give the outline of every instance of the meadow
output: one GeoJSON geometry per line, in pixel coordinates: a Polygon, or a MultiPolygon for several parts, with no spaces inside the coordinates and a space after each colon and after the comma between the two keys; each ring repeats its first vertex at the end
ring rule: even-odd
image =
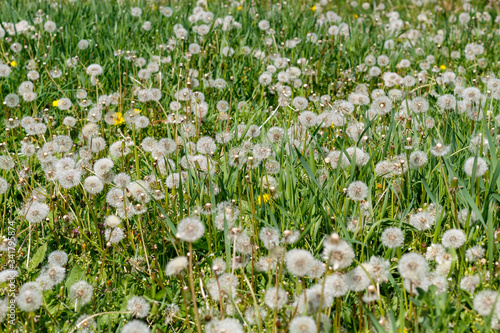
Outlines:
{"type": "Polygon", "coordinates": [[[328,332],[486,332],[500,329],[499,267],[500,201],[500,59],[500,2],[484,0],[289,1],[41,0],[3,0],[0,9],[0,332],[129,333],[203,332],[214,333],[267,332],[313,333],[328,332]]]}

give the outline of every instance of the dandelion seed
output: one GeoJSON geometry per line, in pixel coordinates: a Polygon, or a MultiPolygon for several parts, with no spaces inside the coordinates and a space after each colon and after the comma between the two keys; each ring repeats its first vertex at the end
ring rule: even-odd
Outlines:
{"type": "Polygon", "coordinates": [[[184,256],[180,256],[173,259],[167,264],[165,274],[168,276],[178,275],[184,271],[188,266],[188,261],[187,257],[184,256]]]}
{"type": "Polygon", "coordinates": [[[335,298],[344,296],[349,290],[348,284],[347,281],[347,275],[343,274],[334,273],[334,274],[327,276],[325,282],[325,288],[328,288],[329,291],[332,295],[335,298]]]}
{"type": "Polygon", "coordinates": [[[19,104],[20,100],[18,95],[16,94],[12,93],[5,96],[4,101],[5,105],[6,105],[11,108],[17,107],[19,104]]]}
{"type": "Polygon", "coordinates": [[[398,270],[402,277],[411,281],[414,282],[422,281],[426,275],[428,271],[428,264],[424,257],[416,253],[406,253],[402,255],[402,256],[398,264],[398,270]]]}
{"type": "Polygon", "coordinates": [[[465,242],[466,240],[466,236],[464,232],[462,230],[458,229],[450,229],[445,232],[442,237],[442,243],[444,247],[449,248],[453,248],[455,249],[462,246],[465,242]]]}
{"type": "Polygon", "coordinates": [[[341,269],[348,267],[352,262],[355,256],[352,246],[345,241],[339,238],[338,234],[333,234],[325,240],[324,245],[323,258],[329,261],[332,266],[334,270],[341,269]]]}
{"type": "Polygon", "coordinates": [[[475,178],[480,177],[484,175],[488,170],[488,166],[486,162],[483,158],[479,157],[469,157],[465,162],[463,167],[464,171],[468,176],[472,177],[474,171],[473,171],[475,168],[475,178]]]}
{"type": "Polygon", "coordinates": [[[270,249],[274,247],[279,245],[280,242],[279,237],[279,233],[276,229],[268,227],[265,227],[260,230],[259,234],[259,238],[263,244],[266,249],[270,249]]]}
{"type": "Polygon", "coordinates": [[[410,160],[409,158],[410,166],[413,168],[421,168],[426,165],[428,160],[427,155],[425,152],[421,151],[415,151],[410,154],[410,160]]]}
{"type": "Polygon", "coordinates": [[[292,333],[313,333],[317,332],[317,328],[315,320],[313,318],[305,316],[296,316],[290,321],[289,328],[289,332],[292,333]]]}
{"type": "Polygon", "coordinates": [[[410,109],[415,113],[423,113],[428,111],[429,107],[429,103],[426,98],[420,97],[415,97],[409,104],[410,109]]]}
{"type": "Polygon", "coordinates": [[[42,304],[42,296],[41,292],[34,290],[22,290],[16,298],[17,305],[22,311],[27,312],[33,312],[39,309],[42,304]]]}
{"type": "Polygon", "coordinates": [[[369,264],[371,268],[370,275],[371,279],[375,282],[378,283],[387,282],[388,280],[390,264],[389,261],[386,260],[380,257],[374,256],[373,255],[370,259],[369,264]]]}
{"type": "Polygon", "coordinates": [[[48,261],[49,265],[55,265],[62,266],[66,265],[66,264],[68,260],[68,256],[66,252],[57,250],[59,251],[54,251],[50,253],[48,257],[48,261]]]}
{"type": "Polygon", "coordinates": [[[243,327],[240,322],[236,319],[232,318],[225,318],[227,319],[219,320],[213,320],[209,322],[206,326],[206,331],[215,333],[216,332],[223,332],[240,333],[244,333],[244,331],[243,327]]]}
{"type": "Polygon", "coordinates": [[[486,317],[490,315],[494,311],[498,308],[498,299],[500,298],[498,292],[491,290],[483,290],[474,296],[473,305],[473,309],[481,316],[486,317]]]}
{"type": "Polygon", "coordinates": [[[11,68],[8,66],[4,64],[0,64],[0,77],[7,77],[9,76],[11,72],[11,68]]]}
{"type": "Polygon", "coordinates": [[[57,25],[52,21],[46,21],[44,25],[44,30],[50,33],[52,33],[57,30],[57,25]]]}
{"type": "Polygon", "coordinates": [[[480,282],[480,277],[477,275],[466,275],[461,279],[460,284],[460,289],[467,291],[472,294],[473,293],[480,282]]]}
{"type": "Polygon", "coordinates": [[[373,100],[371,107],[377,114],[382,115],[389,113],[392,110],[393,106],[391,99],[385,96],[381,96],[373,100]]]}
{"type": "Polygon", "coordinates": [[[111,159],[107,158],[104,158],[97,160],[94,165],[94,171],[98,176],[102,176],[109,172],[113,168],[114,164],[114,163],[111,159]]]}
{"type": "Polygon", "coordinates": [[[104,188],[104,185],[100,178],[96,176],[90,176],[84,180],[83,186],[88,193],[94,195],[101,192],[104,188]]]}
{"type": "Polygon", "coordinates": [[[181,220],[177,228],[177,233],[176,237],[177,237],[183,241],[190,242],[194,242],[200,239],[203,235],[205,231],[205,228],[203,224],[199,219],[195,218],[185,218],[181,220]]]}
{"type": "Polygon", "coordinates": [[[10,282],[10,280],[12,280],[16,278],[19,274],[17,270],[11,269],[5,269],[0,272],[0,283],[10,282]]]}
{"type": "Polygon", "coordinates": [[[326,265],[322,262],[318,260],[314,260],[311,270],[309,271],[307,275],[309,278],[318,279],[322,277],[326,270],[326,265]]]}
{"type": "Polygon", "coordinates": [[[215,143],[213,139],[210,137],[205,137],[207,136],[200,138],[197,143],[197,149],[199,153],[204,154],[210,154],[215,152],[217,148],[215,143]]]}
{"type": "Polygon", "coordinates": [[[381,238],[383,245],[389,248],[396,248],[401,247],[404,241],[404,235],[400,228],[394,227],[389,227],[391,228],[386,228],[383,232],[381,238]]]}
{"type": "Polygon", "coordinates": [[[298,120],[301,124],[307,128],[309,128],[317,125],[318,123],[318,116],[314,113],[310,111],[303,111],[298,118],[298,120]]]}
{"type": "Polygon", "coordinates": [[[477,245],[470,248],[466,251],[466,257],[469,261],[474,262],[483,258],[484,258],[486,252],[484,248],[482,246],[478,245],[477,245]]]}
{"type": "Polygon", "coordinates": [[[451,149],[449,145],[444,145],[441,143],[437,143],[431,150],[432,155],[436,156],[437,157],[441,157],[446,155],[449,153],[451,149]]]}
{"type": "Polygon", "coordinates": [[[311,253],[305,250],[299,249],[294,249],[287,252],[286,257],[285,256],[288,271],[292,274],[300,277],[302,276],[306,276],[310,271],[313,267],[314,262],[314,258],[311,253]]]}
{"type": "Polygon", "coordinates": [[[10,185],[5,179],[0,177],[0,195],[6,193],[10,186],[10,185]]]}
{"type": "Polygon", "coordinates": [[[270,309],[275,310],[279,310],[285,306],[287,304],[288,300],[288,296],[287,292],[283,289],[281,288],[271,287],[266,290],[264,302],[270,309]]]}
{"type": "Polygon", "coordinates": [[[112,244],[116,244],[120,242],[124,237],[125,236],[123,231],[121,228],[117,227],[113,228],[109,228],[105,230],[105,239],[112,244]]]}
{"type": "Polygon", "coordinates": [[[90,333],[95,331],[95,328],[96,324],[94,318],[89,318],[90,316],[86,314],[82,314],[84,315],[79,316],[77,320],[76,321],[77,324],[79,324],[77,332],[82,333],[90,333]]]}
{"type": "Polygon", "coordinates": [[[420,212],[411,216],[409,222],[412,226],[421,231],[430,229],[434,224],[435,223],[435,219],[432,215],[427,212],[420,212]]]}
{"type": "Polygon", "coordinates": [[[121,333],[150,333],[151,331],[148,325],[145,323],[138,320],[132,320],[123,326],[121,330],[121,333]]]}
{"type": "Polygon", "coordinates": [[[33,202],[26,207],[25,219],[31,223],[38,223],[42,221],[42,220],[46,218],[49,212],[49,206],[44,203],[34,202],[33,202]]]}
{"type": "Polygon", "coordinates": [[[94,289],[91,285],[84,281],[79,281],[72,285],[69,290],[69,296],[72,300],[77,302],[80,306],[82,306],[88,303],[91,299],[93,295],[93,291],[94,289]]]}
{"type": "Polygon", "coordinates": [[[370,283],[370,278],[369,274],[372,269],[370,264],[364,263],[350,271],[347,275],[347,284],[350,290],[355,291],[353,292],[358,292],[362,291],[366,289],[370,283]]]}
{"type": "Polygon", "coordinates": [[[100,65],[96,64],[92,64],[87,67],[87,74],[88,74],[94,77],[101,75],[103,73],[103,69],[100,65]]]}
{"type": "Polygon", "coordinates": [[[150,306],[144,297],[136,296],[130,299],[127,304],[127,310],[131,312],[133,317],[139,318],[143,318],[147,316],[150,310],[150,306]]]}
{"type": "Polygon", "coordinates": [[[58,265],[51,265],[53,266],[44,267],[41,272],[40,276],[35,281],[40,285],[42,290],[50,290],[55,286],[63,281],[66,275],[64,268],[58,265]]]}
{"type": "Polygon", "coordinates": [[[360,181],[355,181],[350,184],[347,189],[347,194],[350,199],[356,201],[360,201],[365,200],[368,194],[368,188],[366,184],[364,182],[360,181]]]}
{"type": "Polygon", "coordinates": [[[89,42],[87,40],[83,39],[81,40],[77,43],[77,45],[78,49],[83,50],[87,49],[89,46],[89,42]]]}
{"type": "Polygon", "coordinates": [[[72,188],[76,186],[80,183],[81,173],[80,171],[74,169],[70,169],[72,170],[62,171],[57,173],[57,180],[58,178],[60,184],[62,188],[68,189],[72,188]]]}

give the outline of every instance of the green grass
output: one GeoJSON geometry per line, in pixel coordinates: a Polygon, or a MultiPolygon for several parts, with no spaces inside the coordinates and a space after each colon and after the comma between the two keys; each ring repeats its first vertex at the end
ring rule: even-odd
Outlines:
{"type": "Polygon", "coordinates": [[[334,1],[322,4],[305,1],[209,2],[119,1],[38,2],[18,0],[0,2],[0,20],[4,29],[25,19],[32,27],[26,34],[8,33],[0,41],[0,60],[12,69],[10,75],[0,78],[0,100],[13,92],[21,98],[18,106],[3,102],[0,118],[4,129],[0,134],[0,175],[10,186],[0,197],[2,245],[0,255],[1,270],[14,269],[19,273],[11,285],[0,270],[0,332],[130,332],[130,321],[139,320],[153,332],[301,332],[403,332],[486,332],[499,327],[500,306],[490,305],[490,315],[480,315],[481,291],[498,290],[498,239],[500,196],[499,93],[487,85],[499,70],[498,4],[473,0],[470,12],[462,1],[440,1],[420,6],[409,1],[384,1],[385,9],[334,1]],[[428,270],[419,280],[404,279],[399,269],[402,255],[415,252],[425,257],[449,229],[463,230],[466,241],[456,248],[443,248],[436,260],[427,256],[428,270]],[[21,287],[27,283],[45,280],[49,254],[58,249],[69,255],[63,267],[65,274],[53,286],[33,292],[42,299],[32,312],[23,307],[21,287]],[[307,129],[293,98],[308,98],[307,110],[317,115],[337,110],[339,102],[364,91],[368,102],[338,114],[335,126],[323,118],[307,129]],[[476,87],[485,100],[473,107],[484,116],[474,119],[457,107],[442,111],[437,98],[450,93],[459,102],[464,99],[459,88],[476,87]],[[337,268],[323,254],[332,234],[351,245],[355,258],[345,267],[337,268]],[[306,249],[326,271],[316,276],[310,271],[294,276],[287,250],[306,249]],[[81,181],[67,187],[56,178],[63,172],[54,162],[71,156],[81,174],[81,181]],[[105,157],[114,161],[110,172],[100,176],[103,189],[92,195],[84,181],[95,174],[94,163],[105,157]],[[186,217],[198,217],[205,229],[202,237],[193,243],[186,242],[178,224],[186,217]],[[390,96],[396,88],[401,95],[387,114],[372,114],[375,88],[390,96]],[[94,288],[89,303],[75,305],[70,289],[77,281],[85,281],[94,288]],[[209,154],[190,150],[204,135],[215,139],[220,132],[233,137],[227,142],[219,142],[209,154]],[[144,138],[172,138],[178,145],[168,154],[148,151],[144,138]],[[201,121],[194,113],[196,100],[183,101],[176,91],[202,92],[208,111],[201,121]],[[287,292],[287,299],[278,311],[266,304],[266,289],[279,286],[287,292]],[[39,161],[57,136],[68,136],[73,145],[62,151],[49,152],[54,166],[39,161]],[[37,70],[40,78],[32,80],[37,99],[27,102],[18,90],[30,70],[37,70]],[[106,216],[120,215],[123,238],[116,242],[106,237],[106,216]],[[142,296],[151,307],[146,316],[136,319],[126,305],[133,296],[142,296]],[[396,226],[405,234],[401,246],[389,248],[381,241],[383,231],[396,226]],[[336,273],[346,278],[351,290],[329,300],[333,287],[325,283],[336,273]],[[49,209],[38,222],[30,223],[28,215],[36,193],[49,209]],[[118,190],[112,175],[126,172],[135,183],[118,192],[115,202],[106,195],[118,190]],[[166,265],[178,256],[187,256],[189,264],[179,275],[167,276],[166,265]],[[410,218],[420,212],[429,212],[432,226],[423,231],[410,224],[410,218]],[[363,202],[353,200],[348,186],[358,180],[369,187],[363,202]],[[158,63],[158,71],[140,80],[137,59],[158,63]],[[156,88],[162,92],[160,100],[141,102],[137,90],[156,88]],[[259,84],[259,76],[279,63],[279,57],[289,59],[272,74],[272,85],[259,84]],[[416,78],[416,84],[407,86],[383,78],[387,72],[416,78]],[[421,151],[429,158],[423,167],[407,167],[411,152],[421,151]],[[476,165],[484,159],[488,170],[479,177],[471,177],[481,166],[465,171],[464,162],[472,157],[476,165]],[[380,281],[368,263],[373,256],[388,264],[380,281]],[[425,97],[429,110],[420,114],[409,110],[414,97],[425,97]],[[367,284],[358,293],[352,275],[356,267],[367,274],[367,284]],[[301,73],[278,86],[279,73],[295,66],[301,73]],[[270,227],[280,241],[267,247],[260,230],[270,227]],[[43,133],[29,134],[26,116],[47,127],[43,133]],[[473,292],[462,289],[460,281],[473,275],[480,281],[473,292]],[[92,139],[85,137],[89,127],[88,113],[100,114],[92,139]],[[123,139],[131,153],[117,156],[110,145],[123,139]],[[375,172],[384,160],[400,171],[388,176],[375,172]],[[90,64],[99,64],[104,70],[97,82],[85,71],[90,64]],[[238,210],[238,219],[220,215],[221,202],[238,210]],[[483,45],[484,51],[470,60],[465,53],[472,43],[483,45]],[[389,57],[387,66],[365,63],[368,55],[389,57]],[[131,112],[148,118],[150,124],[142,129],[128,116],[131,112]],[[99,136],[106,144],[104,149],[90,153],[85,150],[99,136]],[[251,149],[260,143],[270,150],[270,156],[262,159],[251,149]],[[268,131],[275,126],[284,130],[278,142],[268,140],[268,131]],[[440,157],[430,152],[439,143],[450,146],[450,152],[440,157]],[[391,29],[390,12],[398,12],[403,25],[398,29],[391,29]],[[301,315],[316,323],[301,331],[295,325],[301,315]],[[363,164],[348,153],[355,146],[367,154],[363,164]],[[330,35],[330,26],[347,24],[347,34],[330,35]],[[68,97],[74,105],[65,111],[52,103],[68,97]],[[369,294],[368,285],[374,285],[378,299],[365,303],[361,299],[369,294]],[[202,11],[213,13],[213,19],[193,21],[193,14],[202,11]],[[94,316],[88,331],[78,325],[82,315],[94,316]],[[466,252],[476,245],[485,251],[470,261],[466,252]],[[116,93],[116,103],[97,104],[100,97],[116,93]],[[331,165],[336,150],[344,155],[343,166],[331,165]],[[36,153],[27,157],[21,144],[33,143],[36,153]],[[204,23],[210,31],[202,37],[193,28],[204,23]],[[262,19],[268,20],[274,34],[259,29],[262,19]],[[58,25],[51,34],[43,29],[47,19],[58,25]],[[231,281],[235,286],[219,300],[216,285],[227,291],[231,281]],[[223,78],[227,87],[218,90],[210,81],[223,78]],[[452,83],[441,83],[448,71],[457,74],[452,83]],[[215,273],[213,262],[226,263],[225,271],[215,273]],[[463,24],[456,18],[468,12],[474,18],[463,24]],[[478,135],[487,141],[477,149],[471,149],[478,135]],[[81,39],[89,40],[89,48],[81,50],[76,46],[81,39]],[[185,39],[175,34],[179,24],[187,30],[185,39]],[[371,66],[380,66],[381,75],[368,75],[371,66]],[[296,307],[308,292],[309,307],[296,307]],[[62,123],[69,115],[77,120],[73,127],[62,123]],[[192,43],[200,45],[201,53],[189,54],[192,43]],[[160,6],[173,9],[170,17],[161,14],[160,6]],[[298,235],[292,245],[285,242],[287,234],[298,235]],[[10,321],[7,305],[17,299],[10,321]],[[168,187],[173,176],[183,174],[176,185],[168,187]],[[132,16],[133,6],[143,9],[140,17],[132,16]],[[192,124],[194,135],[186,135],[183,127],[192,124]],[[78,105],[84,98],[93,102],[87,108],[78,105]],[[52,78],[51,69],[63,71],[60,77],[52,78]],[[16,42],[23,48],[17,53],[10,48],[16,42]],[[224,56],[226,46],[234,50],[233,56],[224,56]],[[393,49],[383,47],[386,40],[394,41],[393,49]],[[409,67],[398,66],[403,58],[410,61],[409,67]],[[150,32],[142,28],[145,21],[152,23],[150,32]],[[294,48],[286,47],[294,39],[301,40],[294,48]],[[339,21],[324,19],[335,12],[339,21]],[[227,29],[228,15],[232,15],[232,29],[227,29]],[[432,40],[437,35],[445,36],[439,44],[432,40]],[[87,98],[76,97],[80,90],[87,92],[87,98]],[[258,269],[267,257],[269,268],[258,269]],[[277,171],[265,165],[278,162],[277,171]],[[123,209],[123,197],[129,205],[127,213],[123,209]],[[227,110],[216,104],[226,100],[227,110]],[[122,115],[125,122],[112,122],[122,115]],[[250,314],[258,308],[260,316],[250,314]]]}

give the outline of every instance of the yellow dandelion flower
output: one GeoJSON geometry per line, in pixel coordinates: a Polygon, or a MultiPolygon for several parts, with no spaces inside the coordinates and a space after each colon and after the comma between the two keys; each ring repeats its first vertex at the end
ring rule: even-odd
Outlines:
{"type": "Polygon", "coordinates": [[[316,10],[316,6],[314,6],[310,8],[312,9],[310,10],[315,11],[316,10]]]}
{"type": "Polygon", "coordinates": [[[271,196],[269,194],[265,194],[263,195],[259,195],[258,200],[259,205],[262,205],[262,202],[269,203],[271,202],[271,196]]]}
{"type": "Polygon", "coordinates": [[[123,116],[121,112],[116,112],[118,113],[114,113],[116,114],[112,116],[112,118],[114,121],[114,125],[119,125],[123,123],[125,121],[123,116]]]}
{"type": "Polygon", "coordinates": [[[17,66],[17,62],[15,61],[11,61],[10,63],[11,67],[16,67],[17,66]]]}
{"type": "Polygon", "coordinates": [[[59,100],[56,100],[52,102],[52,106],[55,107],[57,107],[59,102],[59,100]]]}
{"type": "Polygon", "coordinates": [[[139,113],[141,113],[141,110],[139,109],[134,109],[134,112],[138,114],[139,113]]]}
{"type": "Polygon", "coordinates": [[[242,6],[238,6],[237,9],[237,10],[241,10],[242,8],[242,6]]]}
{"type": "Polygon", "coordinates": [[[442,70],[446,70],[448,68],[444,65],[441,65],[439,68],[442,70]]]}
{"type": "Polygon", "coordinates": [[[353,15],[355,19],[358,19],[360,17],[356,14],[353,15]]]}

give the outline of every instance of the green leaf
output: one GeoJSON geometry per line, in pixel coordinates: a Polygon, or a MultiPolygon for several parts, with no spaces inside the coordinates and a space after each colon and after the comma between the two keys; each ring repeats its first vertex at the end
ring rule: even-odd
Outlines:
{"type": "Polygon", "coordinates": [[[43,260],[45,256],[45,254],[47,250],[47,245],[46,243],[39,247],[39,248],[30,261],[29,260],[28,272],[31,271],[39,265],[43,260]]]}
{"type": "Polygon", "coordinates": [[[72,286],[74,284],[82,279],[85,275],[85,269],[78,265],[75,265],[71,270],[67,278],[65,286],[68,288],[72,286]]]}

